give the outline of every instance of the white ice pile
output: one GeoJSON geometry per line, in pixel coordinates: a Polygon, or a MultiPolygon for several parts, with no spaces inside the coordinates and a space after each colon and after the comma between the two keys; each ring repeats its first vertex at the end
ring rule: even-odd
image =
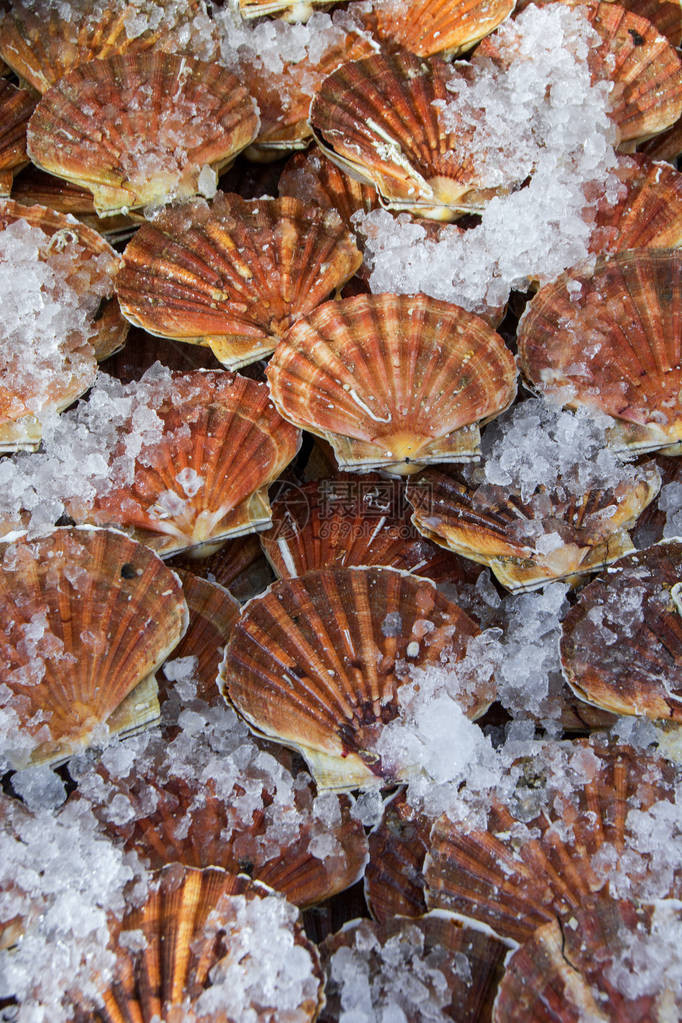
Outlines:
{"type": "Polygon", "coordinates": [[[666,519],[663,531],[664,538],[682,537],[682,483],[674,481],[662,486],[658,503],[659,510],[666,512],[666,519]]]}
{"type": "Polygon", "coordinates": [[[2,334],[2,360],[0,364],[0,387],[2,391],[3,417],[14,419],[29,413],[41,417],[46,409],[55,407],[55,392],[62,397],[66,382],[73,377],[79,382],[81,394],[95,378],[96,366],[94,351],[88,340],[93,333],[93,318],[103,293],[101,283],[94,277],[78,289],[76,280],[70,281],[74,270],[73,263],[81,249],[75,238],[58,234],[51,238],[40,228],[20,218],[0,231],[0,298],[3,313],[2,334]]]}
{"type": "Polygon", "coordinates": [[[18,1023],[65,1023],[73,1017],[65,1001],[70,991],[77,990],[83,997],[97,999],[100,987],[111,975],[115,956],[108,949],[108,913],[122,914],[126,905],[126,896],[135,902],[143,896],[146,883],[144,873],[133,855],[124,855],[99,833],[87,803],[74,800],[55,815],[46,810],[31,815],[18,806],[5,813],[0,838],[0,920],[18,919],[26,923],[26,931],[12,950],[0,952],[0,998],[15,996],[20,1004],[11,1018],[18,1023]]]}
{"type": "MultiPolygon", "coordinates": [[[[534,278],[550,279],[586,257],[598,198],[616,199],[620,187],[614,174],[616,133],[608,115],[610,82],[592,82],[587,61],[588,50],[600,41],[578,7],[553,4],[540,8],[533,5],[499,27],[494,36],[501,51],[513,56],[508,68],[497,66],[489,59],[473,59],[466,79],[456,71],[452,80],[456,118],[468,115],[476,127],[477,157],[491,185],[497,185],[501,168],[518,180],[529,179],[519,190],[492,198],[483,211],[479,225],[463,232],[455,225],[441,228],[436,239],[404,213],[396,219],[385,210],[354,214],[354,223],[367,240],[371,291],[424,292],[480,313],[504,305],[512,288],[525,289],[534,278]]],[[[448,124],[449,106],[441,111],[444,124],[448,124]]]]}
{"type": "Polygon", "coordinates": [[[532,398],[514,406],[491,423],[484,431],[482,439],[483,474],[487,483],[518,491],[525,502],[541,487],[558,491],[558,496],[581,496],[591,488],[615,490],[620,484],[629,483],[638,478],[637,470],[609,447],[605,438],[609,419],[584,408],[571,412],[538,398],[532,398]]]}
{"type": "Polygon", "coordinates": [[[135,460],[146,445],[153,445],[162,436],[163,424],[155,410],[171,393],[172,374],[157,363],[139,381],[124,385],[103,373],[99,373],[87,401],[80,401],[75,408],[59,416],[55,415],[44,422],[42,451],[29,455],[18,454],[0,461],[0,520],[5,532],[24,524],[32,537],[45,532],[65,513],[69,502],[85,507],[96,497],[115,487],[130,484],[134,477],[135,460]]]}
{"type": "MultiPolygon", "coordinates": [[[[453,972],[453,962],[444,948],[426,948],[422,928],[406,921],[402,928],[382,942],[369,921],[361,921],[358,926],[349,928],[353,944],[340,946],[330,957],[328,968],[332,991],[339,1002],[339,1023],[404,1023],[408,1020],[418,1023],[445,1023],[452,1019],[452,992],[448,975],[453,972]]],[[[464,955],[459,968],[470,972],[470,964],[464,955]]]]}
{"type": "Polygon", "coordinates": [[[654,906],[648,928],[642,924],[635,929],[622,925],[615,939],[619,954],[606,970],[606,979],[628,999],[634,1000],[648,996],[659,996],[657,1008],[660,1013],[659,1019],[678,1019],[682,1008],[682,903],[675,900],[664,900],[654,906]]]}
{"type": "Polygon", "coordinates": [[[214,934],[226,950],[226,955],[209,971],[211,985],[203,991],[195,1003],[194,1012],[188,1016],[181,1011],[177,1016],[172,1008],[168,1014],[168,1023],[231,1023],[260,1023],[264,1020],[285,1020],[289,1023],[303,1023],[310,1018],[310,1005],[317,1002],[319,982],[315,975],[315,964],[309,948],[296,942],[294,927],[298,918],[298,910],[280,896],[274,894],[259,898],[250,898],[243,895],[223,896],[208,919],[205,930],[207,936],[214,934]]]}
{"type": "Polygon", "coordinates": [[[241,721],[227,705],[210,706],[195,697],[196,683],[192,681],[193,658],[184,658],[170,667],[180,699],[167,701],[163,709],[164,719],[179,731],[170,741],[155,730],[110,746],[102,753],[100,770],[85,761],[78,773],[79,792],[92,803],[100,820],[127,837],[135,831],[137,821],[158,813],[163,820],[162,803],[175,808],[178,791],[182,791],[183,812],[173,809],[171,822],[164,822],[179,844],[189,836],[197,847],[218,841],[230,848],[234,862],[258,868],[303,839],[310,853],[322,862],[330,873],[345,865],[345,851],[335,832],[343,822],[339,797],[332,793],[315,795],[309,775],[304,772],[294,775],[271,754],[260,750],[241,721]],[[218,833],[205,834],[202,815],[209,797],[221,804],[214,812],[220,824],[218,833]]]}

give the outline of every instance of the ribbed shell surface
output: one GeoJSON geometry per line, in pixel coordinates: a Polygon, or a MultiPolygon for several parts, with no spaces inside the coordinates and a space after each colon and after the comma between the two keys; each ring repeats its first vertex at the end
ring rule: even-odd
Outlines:
{"type": "Polygon", "coordinates": [[[104,215],[199,194],[199,176],[206,164],[218,172],[254,139],[260,122],[255,104],[235,75],[220,65],[156,51],[87,62],[71,71],[47,91],[38,104],[29,124],[27,140],[28,155],[39,168],[91,189],[98,214],[104,215]]]}
{"type": "Polygon", "coordinates": [[[428,462],[468,460],[478,452],[478,423],[496,416],[510,404],[516,394],[516,369],[513,357],[502,340],[483,320],[459,307],[424,295],[378,294],[326,303],[309,316],[301,319],[287,332],[269,365],[267,375],[274,402],[284,417],[330,442],[342,467],[410,472],[428,462]]]}
{"type": "Polygon", "coordinates": [[[200,199],[168,209],[140,228],[126,248],[116,285],[123,312],[130,321],[155,335],[209,345],[219,361],[234,370],[271,353],[284,332],[296,318],[310,312],[353,275],[363,260],[340,216],[294,198],[243,200],[240,196],[218,192],[210,204],[200,199]]]}

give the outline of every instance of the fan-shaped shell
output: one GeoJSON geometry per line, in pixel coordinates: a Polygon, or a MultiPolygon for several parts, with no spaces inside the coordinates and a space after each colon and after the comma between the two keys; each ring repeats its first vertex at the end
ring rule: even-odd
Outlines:
{"type": "Polygon", "coordinates": [[[157,335],[210,346],[217,358],[233,370],[271,353],[290,324],[298,317],[310,312],[350,278],[362,263],[362,257],[338,215],[293,198],[244,201],[240,196],[217,193],[210,205],[201,199],[168,209],[138,231],[125,250],[123,266],[117,278],[117,290],[123,311],[130,321],[157,335]]]}
{"type": "Polygon", "coordinates": [[[495,193],[484,189],[477,172],[472,127],[463,125],[457,133],[446,131],[439,116],[438,106],[452,98],[446,86],[454,74],[450,66],[438,59],[425,61],[405,51],[379,54],[344,64],[323,81],[311,105],[310,120],[316,140],[326,155],[343,170],[362,181],[374,185],[389,208],[406,210],[438,219],[452,220],[461,212],[480,209],[482,203],[495,193]]]}
{"type": "MultiPolygon", "coordinates": [[[[257,530],[271,524],[267,489],[296,454],[300,441],[299,432],[279,417],[263,384],[222,371],[198,371],[186,374],[174,374],[171,392],[155,411],[164,425],[160,440],[144,446],[135,463],[135,477],[131,484],[113,486],[98,495],[90,506],[71,506],[70,513],[78,520],[113,525],[130,532],[163,555],[257,530]]],[[[122,452],[125,438],[113,454],[114,459],[122,452]]]]}
{"type": "MultiPolygon", "coordinates": [[[[309,763],[319,789],[349,790],[360,785],[388,784],[397,780],[384,776],[380,757],[372,748],[384,724],[398,716],[396,692],[401,684],[401,663],[423,666],[438,660],[443,649],[450,649],[461,659],[468,639],[480,631],[466,614],[439,594],[431,582],[388,568],[323,569],[300,578],[275,582],[264,595],[253,599],[246,605],[230,639],[220,673],[224,694],[255,731],[300,751],[309,763]]],[[[465,713],[474,718],[491,702],[490,686],[484,692],[472,693],[465,713]]],[[[412,765],[404,764],[404,775],[408,775],[412,765]]]]}
{"type": "Polygon", "coordinates": [[[623,559],[586,587],[562,624],[561,654],[564,673],[570,686],[580,698],[619,715],[643,715],[650,718],[682,721],[682,619],[679,592],[682,575],[682,541],[672,540],[632,554],[623,559]]]}
{"type": "Polygon", "coordinates": [[[361,470],[383,468],[393,472],[412,472],[430,462],[471,460],[479,451],[478,423],[494,417],[510,405],[516,392],[514,359],[500,337],[481,319],[457,306],[423,295],[384,295],[360,296],[324,304],[308,317],[302,318],[287,332],[269,365],[267,375],[274,402],[285,418],[325,438],[333,446],[340,467],[361,470]]]}
{"type": "Polygon", "coordinates": [[[33,0],[12,0],[11,7],[0,22],[0,54],[18,75],[41,94],[75,67],[85,62],[149,48],[186,50],[192,41],[193,19],[198,18],[201,24],[203,52],[195,54],[210,59],[215,55],[215,43],[210,40],[210,25],[203,0],[183,0],[157,5],[155,10],[145,12],[142,3],[131,3],[126,0],[113,0],[105,6],[88,0],[63,0],[58,4],[37,3],[33,0]],[[135,26],[142,13],[146,28],[140,32],[135,26]]]}
{"type": "Polygon", "coordinates": [[[509,16],[514,9],[513,0],[493,0],[489,2],[478,0],[458,0],[448,3],[437,0],[418,0],[412,3],[401,0],[380,0],[374,3],[372,12],[361,19],[380,40],[384,47],[398,46],[422,57],[441,56],[445,58],[459,55],[471,49],[509,16]]]}
{"type": "Polygon", "coordinates": [[[643,994],[636,994],[637,983],[631,995],[622,979],[629,965],[636,977],[640,960],[653,962],[667,953],[666,942],[656,930],[656,913],[662,908],[662,927],[674,921],[675,931],[679,930],[682,912],[677,902],[641,905],[625,900],[594,900],[576,910],[574,918],[567,927],[555,919],[540,927],[525,945],[511,955],[499,987],[493,1010],[493,1023],[553,1023],[558,1019],[570,1023],[586,1020],[629,1023],[680,1018],[682,1004],[679,989],[671,975],[660,970],[650,970],[647,979],[638,985],[643,994]]]}
{"type": "Polygon", "coordinates": [[[530,384],[547,396],[574,408],[583,405],[606,413],[616,420],[610,439],[615,446],[649,450],[676,446],[682,439],[682,253],[670,250],[634,250],[614,256],[611,260],[598,259],[595,264],[575,267],[539,290],[519,324],[518,343],[521,368],[530,384]]]}
{"type": "Polygon", "coordinates": [[[665,163],[654,162],[639,154],[620,158],[614,172],[622,184],[617,202],[603,200],[598,203],[595,226],[589,243],[591,251],[601,255],[636,248],[675,248],[682,245],[682,175],[665,163]]]}
{"type": "MultiPolygon", "coordinates": [[[[682,64],[673,45],[645,18],[637,15],[612,2],[582,2],[578,0],[564,0],[572,6],[577,5],[602,40],[601,45],[591,50],[589,58],[593,80],[613,81],[614,86],[610,99],[610,115],[616,126],[621,144],[642,141],[670,127],[682,113],[682,64]]],[[[475,60],[491,58],[503,66],[509,66],[518,56],[512,49],[498,45],[498,38],[494,35],[486,38],[476,51],[475,60]]]]}
{"type": "Polygon", "coordinates": [[[26,150],[26,128],[36,102],[32,94],[25,90],[17,88],[4,79],[0,79],[0,195],[5,196],[10,194],[15,173],[29,162],[26,150]]]}
{"type": "Polygon", "coordinates": [[[143,727],[159,715],[153,674],[180,639],[187,626],[187,609],[177,577],[149,550],[118,533],[93,528],[61,528],[36,541],[17,541],[3,546],[0,579],[0,653],[4,684],[12,691],[7,706],[17,714],[17,726],[33,746],[30,758],[32,763],[60,761],[111,732],[128,732],[143,727]]]}
{"type": "Polygon", "coordinates": [[[369,834],[369,861],[366,868],[364,886],[366,902],[374,918],[383,923],[396,916],[418,917],[427,911],[424,893],[423,865],[429,846],[429,834],[433,821],[410,806],[402,792],[385,806],[382,822],[369,834]]]}
{"type": "Polygon", "coordinates": [[[71,71],[50,88],[39,102],[29,124],[27,146],[30,157],[39,168],[91,189],[98,214],[110,214],[198,194],[204,185],[206,170],[218,172],[254,139],[260,121],[254,102],[235,76],[220,65],[153,51],[88,62],[71,71]]]}
{"type": "Polygon", "coordinates": [[[320,949],[327,978],[327,1003],[320,1018],[323,1023],[332,1023],[343,1018],[343,1010],[353,998],[353,981],[349,978],[351,963],[363,979],[375,1018],[390,1018],[389,1014],[412,1023],[425,1023],[429,1019],[455,1019],[460,1023],[490,1023],[494,996],[504,971],[504,963],[510,947],[490,932],[443,912],[434,911],[418,919],[394,918],[379,924],[363,919],[349,921],[337,933],[326,938],[320,949]],[[412,979],[412,985],[405,983],[406,975],[412,979]]]}
{"type": "MultiPolygon", "coordinates": [[[[110,836],[123,843],[125,850],[134,850],[153,870],[174,862],[197,868],[213,866],[235,872],[243,871],[283,893],[292,903],[303,907],[316,904],[349,887],[362,875],[368,856],[367,841],[362,824],[351,817],[347,798],[330,795],[337,803],[336,822],[327,824],[314,810],[312,779],[300,772],[295,781],[296,804],[290,806],[287,821],[277,837],[277,820],[265,817],[277,783],[254,760],[234,759],[241,771],[228,793],[225,779],[183,777],[183,769],[174,769],[172,754],[166,755],[167,739],[160,736],[146,746],[144,764],[138,758],[127,778],[111,777],[102,763],[96,768],[105,786],[104,801],[92,809],[110,836]],[[322,836],[331,851],[315,855],[322,836]],[[121,805],[130,807],[130,817],[121,824],[121,805]],[[248,790],[247,811],[240,802],[248,790]]],[[[276,810],[282,813],[281,801],[276,810]]]]}
{"type": "MultiPolygon", "coordinates": [[[[240,896],[250,901],[273,895],[271,890],[243,875],[233,875],[217,868],[195,869],[173,865],[160,871],[152,884],[150,894],[140,909],[132,910],[114,931],[117,959],[113,984],[102,992],[103,1007],[80,1004],[76,1018],[79,1023],[150,1023],[161,1018],[176,1021],[188,1018],[185,1011],[194,1009],[202,992],[216,981],[215,969],[230,952],[230,933],[234,926],[235,914],[233,899],[240,896]],[[145,947],[138,949],[121,939],[130,932],[141,932],[145,947]]],[[[291,1014],[295,1023],[313,1023],[323,1002],[321,969],[315,947],[305,938],[302,926],[296,922],[291,925],[292,943],[308,953],[312,985],[316,992],[291,1014]]],[[[229,1005],[222,1005],[223,1018],[232,1021],[229,1005]]],[[[259,1023],[273,1017],[258,1014],[259,1023]]]]}
{"type": "Polygon", "coordinates": [[[124,346],[129,328],[121,313],[114,291],[114,277],[120,264],[119,254],[94,229],[78,222],[74,217],[39,204],[25,205],[13,200],[0,201],[0,230],[20,219],[41,229],[51,240],[50,246],[43,256],[48,262],[53,258],[63,267],[67,256],[71,257],[73,268],[67,275],[68,283],[82,295],[94,290],[106,292],[92,321],[92,333],[89,338],[98,362],[108,358],[124,346]]]}
{"type": "Polygon", "coordinates": [[[560,482],[552,492],[542,488],[525,501],[516,490],[484,483],[475,474],[469,482],[431,468],[409,484],[408,499],[414,507],[413,522],[424,535],[463,556],[489,566],[501,584],[513,591],[538,589],[550,581],[593,571],[634,549],[627,531],[660,490],[660,475],[651,462],[632,478],[607,489],[592,488],[578,496],[560,482]],[[550,535],[552,550],[546,550],[544,542],[550,535]]]}
{"type": "Polygon", "coordinates": [[[290,196],[305,201],[312,201],[322,208],[336,210],[346,226],[350,231],[352,215],[359,211],[367,212],[378,207],[379,202],[376,190],[371,186],[361,183],[342,171],[318,149],[312,149],[305,153],[296,154],[289,159],[280,176],[278,188],[280,196],[290,196]]]}
{"type": "Polygon", "coordinates": [[[440,547],[423,538],[409,522],[409,508],[405,499],[405,485],[401,479],[387,479],[375,474],[368,474],[361,477],[325,479],[300,486],[283,484],[279,495],[273,503],[273,527],[258,535],[263,549],[279,579],[300,575],[318,568],[381,565],[403,569],[434,580],[461,581],[473,581],[477,573],[468,569],[467,562],[448,554],[440,547]]]}
{"type": "MultiPolygon", "coordinates": [[[[592,895],[609,893],[609,876],[620,860],[632,895],[649,890],[658,868],[650,852],[635,854],[630,842],[628,813],[647,810],[659,802],[674,805],[679,772],[664,758],[627,747],[603,747],[597,739],[547,745],[543,753],[521,761],[514,767],[515,786],[511,795],[504,800],[493,794],[486,799],[487,828],[473,828],[467,821],[453,822],[443,815],[432,828],[424,869],[427,906],[451,910],[481,921],[505,938],[521,942],[528,940],[536,929],[556,917],[567,922],[592,895]]],[[[663,895],[679,897],[682,879],[678,874],[663,895]]],[[[672,879],[661,877],[659,884],[666,888],[672,879]]]]}

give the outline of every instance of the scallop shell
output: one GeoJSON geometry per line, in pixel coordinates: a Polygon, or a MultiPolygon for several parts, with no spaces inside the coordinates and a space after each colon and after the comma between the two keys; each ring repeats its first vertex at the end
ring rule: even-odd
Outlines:
{"type": "Polygon", "coordinates": [[[638,147],[643,154],[652,159],[668,161],[674,163],[682,152],[682,118],[680,118],[668,129],[642,144],[638,147]]]}
{"type": "Polygon", "coordinates": [[[114,0],[105,7],[90,0],[63,0],[58,4],[37,4],[32,0],[12,0],[11,9],[0,22],[0,54],[18,75],[40,93],[45,92],[75,67],[88,61],[155,47],[159,49],[182,49],[180,38],[187,44],[194,18],[203,16],[203,43],[213,59],[211,43],[206,41],[210,31],[204,0],[185,0],[163,4],[163,16],[154,29],[149,26],[155,14],[158,18],[160,6],[146,19],[147,27],[144,32],[136,34],[135,23],[143,11],[141,3],[129,3],[125,0],[114,0]]]}
{"type": "Polygon", "coordinates": [[[478,210],[496,191],[484,190],[475,165],[474,128],[463,124],[456,134],[445,130],[436,103],[453,99],[446,86],[453,76],[453,68],[437,58],[425,61],[405,51],[393,53],[382,53],[344,64],[323,81],[311,105],[310,120],[315,138],[325,154],[344,171],[360,181],[374,185],[389,209],[405,210],[440,220],[452,220],[462,212],[478,210]]]}
{"type": "Polygon", "coordinates": [[[404,794],[400,793],[385,807],[382,822],[369,834],[369,860],[365,873],[364,889],[366,902],[374,918],[382,924],[396,916],[418,917],[427,912],[424,890],[423,865],[429,846],[429,834],[433,821],[412,808],[406,800],[404,794]]]}
{"type": "Polygon", "coordinates": [[[266,16],[282,17],[285,21],[296,22],[306,22],[315,10],[329,6],[337,0],[239,0],[239,10],[241,15],[245,20],[249,20],[266,16]]]}
{"type": "Polygon", "coordinates": [[[657,913],[661,912],[661,925],[669,927],[672,921],[678,931],[682,918],[680,904],[639,905],[629,901],[595,900],[578,909],[567,927],[554,919],[538,929],[525,945],[511,955],[499,987],[493,1010],[493,1023],[553,1023],[558,1019],[571,1023],[587,1020],[628,1023],[679,1019],[682,1013],[682,998],[671,974],[650,972],[647,983],[639,985],[644,994],[629,998],[621,978],[628,967],[637,975],[639,961],[654,960],[665,948],[657,922],[657,913]]]}
{"type": "Polygon", "coordinates": [[[363,258],[337,214],[293,198],[248,200],[218,192],[209,206],[203,199],[175,206],[141,228],[125,249],[123,266],[117,278],[117,290],[124,314],[133,323],[157,335],[210,346],[217,358],[233,370],[271,353],[286,330],[297,317],[309,313],[355,273],[363,258]]]}
{"type": "Polygon", "coordinates": [[[682,354],[680,334],[682,311],[682,254],[673,250],[633,250],[605,259],[573,268],[539,290],[520,321],[518,335],[519,358],[523,373],[532,386],[550,398],[571,407],[588,406],[615,419],[609,440],[615,447],[643,451],[673,448],[682,441],[682,354]]]}
{"type": "MultiPolygon", "coordinates": [[[[659,33],[667,38],[673,46],[679,46],[682,42],[682,10],[677,0],[624,0],[619,5],[631,13],[647,20],[653,24],[659,33]]],[[[517,14],[527,7],[531,0],[523,0],[517,3],[515,10],[517,14]]],[[[538,0],[532,0],[539,7],[538,0]]],[[[548,0],[548,2],[555,2],[555,0],[548,0]]]]}
{"type": "MultiPolygon", "coordinates": [[[[679,772],[664,758],[625,746],[609,748],[598,739],[546,744],[542,753],[518,762],[510,773],[516,784],[510,797],[503,801],[494,794],[486,798],[487,828],[472,828],[470,822],[453,822],[443,815],[432,828],[424,869],[427,905],[460,913],[491,927],[501,937],[520,942],[528,940],[536,929],[556,918],[569,922],[591,896],[609,893],[609,876],[622,856],[621,872],[626,874],[631,893],[650,890],[658,868],[651,852],[635,853],[629,840],[628,814],[660,803],[674,805],[679,772]]],[[[682,877],[659,878],[666,897],[680,897],[682,877]]]]}
{"type": "Polygon", "coordinates": [[[98,362],[108,358],[124,347],[129,328],[121,313],[114,291],[114,277],[120,264],[120,257],[110,244],[102,238],[98,232],[67,215],[38,204],[27,206],[11,200],[5,200],[0,203],[0,231],[20,218],[32,226],[38,227],[50,237],[51,243],[44,257],[49,263],[52,254],[58,256],[60,267],[64,264],[64,251],[71,245],[77,246],[72,252],[73,272],[68,277],[69,284],[81,294],[92,291],[94,287],[107,290],[107,295],[102,300],[91,325],[92,333],[89,338],[98,362]]]}
{"type": "Polygon", "coordinates": [[[371,993],[371,1006],[376,1018],[410,1020],[451,1019],[461,1023],[490,1023],[493,1003],[498,985],[502,977],[509,947],[491,933],[446,913],[434,911],[418,919],[395,918],[379,924],[363,919],[349,921],[337,933],[326,938],[320,949],[327,978],[327,1003],[320,1018],[321,1023],[334,1023],[344,1016],[343,1010],[349,1002],[348,981],[351,963],[371,993]],[[406,974],[413,982],[405,984],[406,974]]]}
{"type": "MultiPolygon", "coordinates": [[[[602,40],[601,45],[591,50],[589,59],[593,81],[613,81],[614,87],[610,97],[610,116],[617,128],[620,144],[640,142],[670,127],[682,113],[682,63],[674,48],[646,18],[637,15],[612,2],[583,2],[579,0],[563,0],[572,6],[579,5],[581,11],[602,40]]],[[[485,39],[477,49],[474,60],[493,59],[501,66],[510,66],[518,56],[511,48],[500,46],[494,34],[485,39]]]]}
{"type": "Polygon", "coordinates": [[[273,526],[258,536],[264,551],[278,578],[290,578],[318,568],[383,565],[405,570],[437,581],[446,580],[451,584],[461,581],[473,581],[476,573],[468,570],[467,562],[448,554],[440,547],[425,540],[409,522],[409,508],[405,499],[405,485],[401,479],[387,479],[375,474],[367,474],[362,477],[325,479],[304,485],[283,484],[279,496],[273,503],[273,526]]]}
{"type": "Polygon", "coordinates": [[[380,205],[375,188],[356,180],[343,172],[317,149],[312,149],[305,153],[294,154],[286,164],[279,178],[279,196],[289,196],[305,201],[312,201],[322,208],[336,210],[348,230],[352,229],[351,218],[356,211],[368,212],[380,205]]]}
{"type": "Polygon", "coordinates": [[[187,629],[188,616],[179,581],[152,552],[118,533],[93,528],[61,528],[36,541],[21,541],[4,545],[0,586],[2,592],[0,644],[4,683],[13,691],[7,707],[16,713],[22,739],[32,743],[30,763],[59,762],[113,732],[127,733],[145,727],[159,715],[154,674],[187,629]]]}
{"type": "Polygon", "coordinates": [[[0,196],[10,195],[14,174],[29,162],[26,150],[26,128],[36,103],[35,97],[26,90],[19,89],[0,77],[0,196]]]}
{"type": "Polygon", "coordinates": [[[638,715],[682,722],[682,619],[679,592],[682,575],[682,541],[671,540],[632,554],[623,559],[586,587],[562,624],[561,656],[564,674],[570,686],[581,699],[619,715],[638,715]]]}
{"type": "Polygon", "coordinates": [[[99,233],[111,243],[127,240],[136,228],[134,220],[124,215],[101,218],[96,215],[91,192],[40,170],[31,165],[23,170],[14,180],[10,198],[24,206],[41,205],[62,214],[71,214],[88,227],[99,233]]]}
{"type": "Polygon", "coordinates": [[[422,57],[440,56],[446,58],[457,56],[470,50],[509,16],[514,9],[514,0],[456,0],[446,3],[441,0],[419,0],[409,3],[381,0],[374,3],[372,13],[361,17],[363,22],[381,42],[385,48],[400,47],[422,57]]]}
{"type": "Polygon", "coordinates": [[[501,339],[482,319],[454,305],[423,295],[384,295],[359,296],[325,304],[293,326],[280,344],[266,372],[274,403],[285,418],[330,441],[340,467],[363,471],[381,468],[396,473],[409,473],[428,463],[444,461],[467,461],[479,453],[479,423],[487,421],[507,408],[516,394],[516,370],[513,358],[501,339]]]}
{"type": "MultiPolygon", "coordinates": [[[[396,691],[408,676],[401,676],[400,662],[421,666],[436,662],[447,647],[457,659],[463,658],[466,641],[480,630],[457,606],[442,597],[431,582],[390,568],[351,568],[314,571],[303,577],[275,582],[265,594],[248,602],[229,642],[221,669],[222,691],[255,732],[302,752],[320,789],[350,790],[355,787],[394,783],[373,748],[383,725],[398,716],[396,691]]],[[[464,713],[473,718],[481,714],[493,698],[488,684],[472,694],[464,713]]],[[[407,778],[412,765],[401,765],[400,775],[407,778]]]]}
{"type": "Polygon", "coordinates": [[[474,473],[468,481],[430,468],[409,484],[408,499],[415,509],[412,521],[426,537],[465,557],[489,566],[500,583],[514,592],[537,589],[551,581],[591,572],[634,550],[628,531],[642,511],[657,495],[662,482],[654,463],[648,463],[633,479],[604,490],[593,488],[576,497],[560,481],[555,490],[548,492],[543,486],[525,501],[518,490],[488,484],[474,473]],[[541,542],[549,535],[558,537],[557,544],[551,551],[545,551],[541,542]]]}
{"type": "MultiPolygon", "coordinates": [[[[278,416],[263,384],[222,371],[198,371],[186,374],[173,374],[172,391],[155,411],[164,424],[160,441],[144,446],[135,463],[135,478],[131,484],[110,487],[87,506],[72,506],[69,513],[76,519],[121,527],[163,555],[255,531],[271,524],[267,489],[296,454],[300,441],[300,433],[278,416]]],[[[124,450],[125,438],[113,454],[114,459],[124,450]]]]}
{"type": "MultiPolygon", "coordinates": [[[[103,1009],[80,1002],[76,1023],[150,1023],[160,1019],[185,1020],[202,993],[216,979],[213,972],[223,958],[230,955],[229,935],[234,926],[233,896],[243,896],[249,901],[272,895],[271,890],[243,875],[233,875],[217,868],[193,869],[175,864],[165,868],[157,874],[145,903],[138,909],[130,911],[119,926],[114,929],[113,942],[117,955],[114,980],[102,993],[103,1009]],[[147,947],[137,951],[118,937],[130,932],[142,932],[147,947]]],[[[317,986],[317,995],[298,1007],[294,1018],[297,1023],[313,1023],[323,1002],[322,977],[316,949],[305,937],[302,926],[294,922],[291,929],[292,944],[308,952],[317,986]]],[[[262,1023],[273,1017],[259,1014],[255,1018],[262,1023]]]]}
{"type": "Polygon", "coordinates": [[[126,851],[134,850],[153,870],[174,862],[197,868],[213,866],[235,872],[243,871],[285,895],[293,903],[302,907],[314,905],[348,888],[362,876],[368,856],[367,841],[362,824],[351,817],[347,798],[330,795],[337,803],[337,821],[330,824],[315,812],[313,781],[301,772],[294,781],[296,804],[290,807],[286,825],[276,837],[277,821],[267,817],[275,786],[253,759],[247,763],[241,758],[241,773],[228,794],[224,779],[183,777],[180,770],[174,771],[171,756],[165,756],[168,738],[159,736],[146,745],[144,764],[137,759],[128,778],[111,778],[102,763],[96,768],[104,784],[105,800],[92,809],[111,838],[121,843],[126,851]],[[332,850],[326,855],[314,855],[321,835],[332,850]],[[130,806],[131,818],[120,824],[120,806],[130,806]],[[240,802],[248,790],[247,812],[240,802]],[[108,805],[119,807],[109,816],[108,805]]]}
{"type": "Polygon", "coordinates": [[[647,507],[638,520],[632,535],[636,547],[640,549],[651,546],[664,538],[664,532],[672,532],[676,527],[669,525],[666,530],[668,512],[675,511],[675,495],[678,489],[674,486],[667,490],[669,484],[682,485],[682,459],[676,457],[659,455],[654,459],[662,480],[662,487],[657,500],[647,507]]]}
{"type": "Polygon", "coordinates": [[[652,161],[639,154],[619,158],[618,165],[613,172],[622,184],[617,202],[601,200],[597,207],[595,227],[590,238],[590,251],[599,254],[610,254],[628,249],[641,248],[674,248],[682,245],[682,175],[666,164],[652,161]]]}
{"type": "Polygon", "coordinates": [[[254,161],[268,161],[277,159],[285,153],[306,148],[310,143],[312,132],[308,122],[311,100],[324,79],[344,62],[363,58],[375,52],[378,45],[363,31],[340,31],[341,26],[335,23],[336,32],[321,52],[317,51],[314,60],[311,53],[316,48],[312,45],[303,59],[287,61],[282,57],[282,70],[275,72],[263,62],[257,53],[241,59],[239,65],[240,80],[257,102],[261,119],[261,125],[256,140],[248,148],[245,155],[254,161]]]}
{"type": "Polygon", "coordinates": [[[97,214],[107,215],[200,193],[207,171],[220,172],[255,138],[259,122],[256,105],[234,74],[217,64],[153,51],[89,62],[72,70],[49,89],[39,102],[29,124],[27,140],[28,155],[39,168],[92,190],[97,214]]]}
{"type": "MultiPolygon", "coordinates": [[[[220,661],[233,626],[239,614],[240,604],[223,586],[203,579],[186,570],[178,569],[177,573],[182,584],[183,593],[189,610],[189,625],[186,633],[173,652],[173,660],[190,657],[196,658],[195,673],[197,684],[196,696],[210,705],[222,702],[216,683],[220,661]]],[[[159,695],[161,704],[172,689],[172,685],[162,673],[163,681],[159,680],[159,695]]]]}

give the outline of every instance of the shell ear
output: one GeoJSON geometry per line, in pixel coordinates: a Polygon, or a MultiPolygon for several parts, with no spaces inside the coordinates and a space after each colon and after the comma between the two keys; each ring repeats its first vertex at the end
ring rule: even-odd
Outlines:
{"type": "Polygon", "coordinates": [[[30,121],[27,136],[27,151],[37,167],[91,190],[98,215],[104,216],[200,194],[200,175],[206,166],[219,173],[256,137],[259,121],[256,105],[236,76],[221,66],[177,55],[153,51],[90,61],[69,72],[43,95],[30,121]]]}

